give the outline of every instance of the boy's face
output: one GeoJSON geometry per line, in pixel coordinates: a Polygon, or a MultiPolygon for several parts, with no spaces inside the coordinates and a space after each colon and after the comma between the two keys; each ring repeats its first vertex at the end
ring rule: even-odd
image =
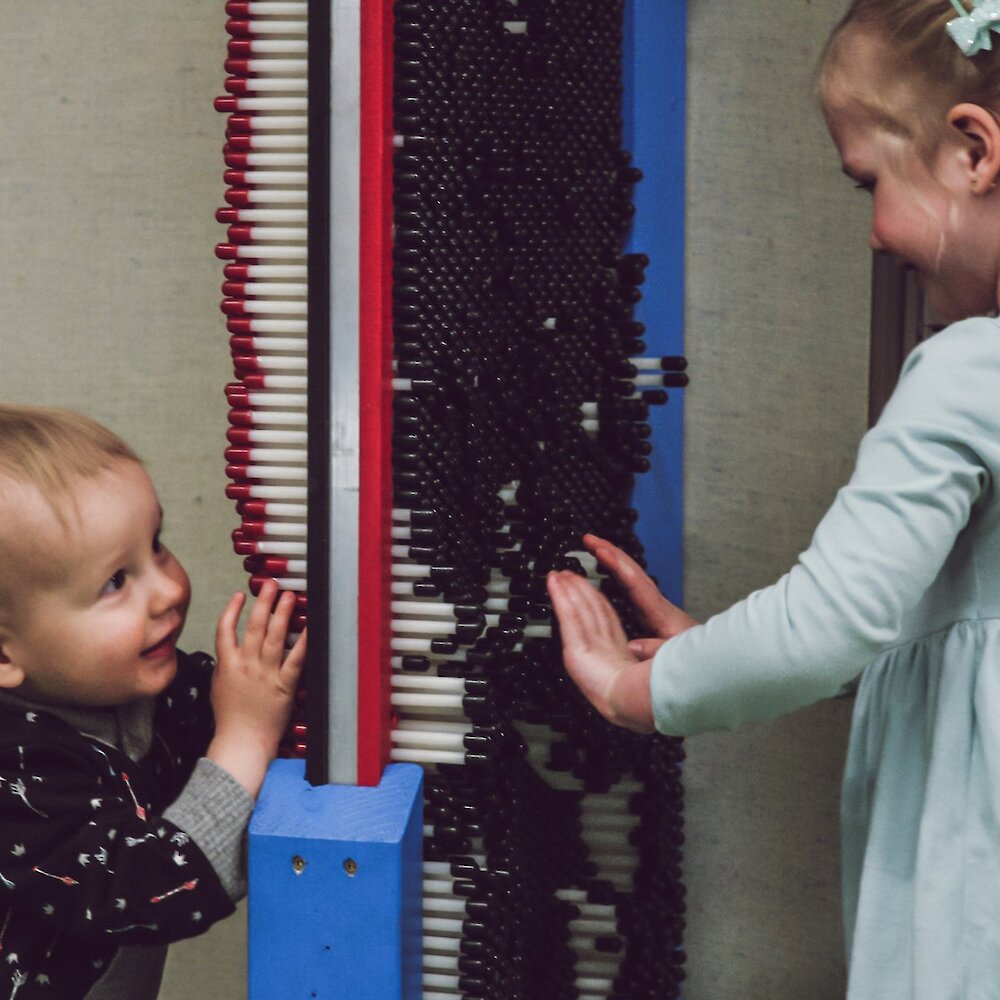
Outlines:
{"type": "Polygon", "coordinates": [[[9,621],[0,630],[0,684],[31,700],[53,705],[112,706],[161,692],[176,674],[176,643],[184,623],[190,596],[189,579],[178,561],[158,540],[163,515],[150,479],[139,464],[121,460],[94,478],[77,480],[72,487],[72,502],[65,502],[65,527],[33,486],[12,483],[0,510],[4,549],[14,557],[1,569],[14,598],[9,621]]]}

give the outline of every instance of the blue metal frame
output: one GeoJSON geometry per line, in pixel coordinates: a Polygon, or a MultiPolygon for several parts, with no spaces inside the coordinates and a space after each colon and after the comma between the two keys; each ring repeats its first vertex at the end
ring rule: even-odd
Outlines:
{"type": "MultiPolygon", "coordinates": [[[[650,260],[635,317],[646,325],[647,355],[684,355],[686,44],[686,0],[628,0],[626,9],[623,107],[626,145],[644,176],[634,190],[635,216],[629,251],[646,253],[650,260]]],[[[669,405],[651,409],[654,448],[651,471],[637,479],[633,502],[640,516],[637,533],[645,546],[650,571],[670,599],[683,605],[683,389],[671,389],[669,405]]]]}

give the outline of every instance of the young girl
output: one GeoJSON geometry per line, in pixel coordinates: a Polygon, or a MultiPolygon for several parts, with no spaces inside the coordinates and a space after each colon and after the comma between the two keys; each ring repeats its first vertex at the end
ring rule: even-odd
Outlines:
{"type": "Polygon", "coordinates": [[[604,717],[635,730],[684,735],[769,718],[832,695],[861,672],[843,791],[844,901],[850,1000],[977,1000],[1000,997],[1000,496],[1000,323],[994,316],[1000,295],[1000,20],[1000,1],[963,6],[960,0],[855,0],[827,44],[819,77],[823,109],[846,174],[873,197],[872,247],[897,253],[919,272],[931,308],[952,324],[911,353],[883,416],[861,444],[855,473],[817,529],[810,546],[786,576],[700,626],[661,596],[639,566],[608,542],[587,535],[586,544],[625,588],[656,638],[629,643],[609,602],[577,575],[553,573],[548,586],[561,629],[567,670],[604,717]]]}

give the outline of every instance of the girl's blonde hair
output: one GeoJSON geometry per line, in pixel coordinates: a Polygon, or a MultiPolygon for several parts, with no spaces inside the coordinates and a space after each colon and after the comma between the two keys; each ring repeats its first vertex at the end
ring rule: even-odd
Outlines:
{"type": "MultiPolygon", "coordinates": [[[[994,35],[994,48],[969,57],[963,54],[944,26],[959,15],[950,0],[852,0],[846,13],[833,30],[821,58],[819,86],[824,97],[838,94],[861,103],[884,126],[913,138],[925,153],[940,140],[947,110],[959,102],[975,103],[989,109],[1000,110],[1000,35],[994,35]],[[846,40],[856,31],[881,41],[883,48],[878,81],[858,80],[842,71],[846,40]]],[[[972,0],[962,0],[966,8],[971,10],[972,0]]]]}
{"type": "Polygon", "coordinates": [[[66,496],[74,479],[95,477],[117,461],[126,460],[142,464],[130,447],[115,434],[92,419],[71,411],[46,407],[0,404],[0,477],[32,485],[51,503],[66,496]]]}

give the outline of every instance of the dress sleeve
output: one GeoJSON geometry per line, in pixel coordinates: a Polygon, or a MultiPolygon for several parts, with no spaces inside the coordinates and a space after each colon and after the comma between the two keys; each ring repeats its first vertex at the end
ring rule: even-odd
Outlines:
{"type": "Polygon", "coordinates": [[[197,934],[235,909],[209,860],[186,832],[164,818],[153,814],[135,793],[134,782],[122,765],[128,758],[105,752],[92,742],[5,742],[0,751],[0,903],[5,890],[16,910],[79,939],[96,938],[119,945],[165,943],[197,934]]]}
{"type": "Polygon", "coordinates": [[[881,419],[862,441],[854,474],[819,525],[809,547],[783,579],[661,646],[653,662],[651,690],[656,726],[661,732],[683,735],[767,719],[835,694],[882,650],[898,639],[905,613],[915,607],[940,570],[976,505],[992,492],[1000,428],[1000,329],[994,320],[978,319],[956,324],[932,338],[912,353],[881,419]]]}

